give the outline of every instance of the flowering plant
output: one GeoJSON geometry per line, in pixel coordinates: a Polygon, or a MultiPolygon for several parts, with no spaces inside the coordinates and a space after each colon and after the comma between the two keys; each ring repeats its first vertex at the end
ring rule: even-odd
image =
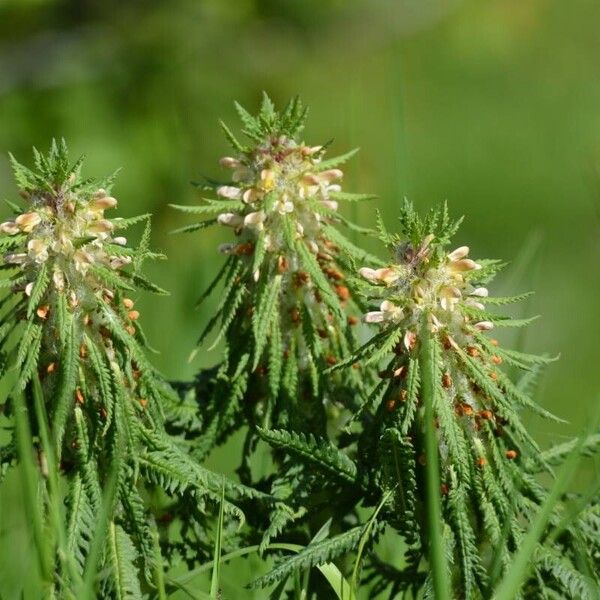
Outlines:
{"type": "Polygon", "coordinates": [[[149,215],[127,219],[105,217],[105,210],[116,208],[117,200],[109,194],[111,179],[101,184],[81,177],[82,159],[71,165],[65,144],[53,144],[47,156],[35,151],[35,172],[12,160],[16,178],[27,209],[12,204],[16,217],[0,225],[0,246],[4,252],[0,328],[3,370],[15,383],[9,399],[9,411],[14,414],[13,442],[0,455],[4,472],[15,460],[28,435],[36,446],[41,475],[49,481],[41,498],[57,537],[51,541],[59,559],[55,570],[52,552],[42,556],[41,570],[54,597],[81,597],[91,585],[82,579],[85,570],[100,568],[102,575],[98,584],[103,597],[140,598],[142,588],[159,586],[162,580],[155,517],[145,499],[149,491],[161,488],[173,496],[193,496],[197,512],[202,513],[204,501],[220,501],[226,511],[242,520],[242,511],[224,498],[256,497],[259,493],[218,477],[190,459],[164,431],[164,414],[176,400],[172,391],[148,360],[144,351],[146,345],[132,297],[141,289],[165,293],[140,273],[143,260],[162,256],[149,250],[149,215]],[[121,232],[140,221],[147,223],[138,248],[128,246],[121,232]],[[63,499],[68,511],[63,515],[63,499]]]}
{"type": "MultiPolygon", "coordinates": [[[[350,588],[356,587],[361,554],[388,529],[400,535],[406,548],[403,569],[393,568],[372,551],[365,559],[366,579],[377,591],[443,597],[442,581],[462,598],[488,597],[515,560],[521,543],[549,494],[536,477],[539,471],[552,472],[551,462],[566,453],[565,449],[543,453],[520,419],[522,408],[560,422],[531,399],[527,389],[531,374],[552,360],[504,348],[488,334],[495,328],[525,326],[533,319],[514,319],[498,315],[489,309],[522,300],[529,296],[491,297],[487,285],[503,265],[495,260],[472,260],[468,246],[448,247],[461,222],[451,220],[445,207],[422,218],[408,202],[400,212],[401,236],[389,233],[379,218],[379,237],[393,257],[388,264],[352,245],[333,225],[341,220],[337,201],[362,198],[341,191],[341,159],[323,159],[323,147],[303,144],[297,136],[305,116],[295,100],[279,115],[266,97],[257,118],[237,106],[251,144],[246,147],[224,128],[237,154],[221,159],[222,166],[233,170],[232,181],[214,186],[218,197],[199,207],[177,207],[216,218],[184,228],[192,231],[214,222],[232,228],[237,239],[219,247],[229,258],[209,290],[224,281],[223,300],[201,339],[220,319],[226,357],[218,370],[200,372],[194,387],[203,422],[192,446],[194,456],[203,456],[238,428],[249,424],[239,475],[248,483],[268,490],[279,500],[269,513],[258,512],[247,540],[265,551],[274,538],[304,537],[307,547],[254,582],[257,587],[281,583],[298,569],[317,566],[355,550],[358,555],[350,588]],[[277,470],[258,480],[252,480],[249,455],[260,439],[270,445],[277,470]],[[362,309],[364,322],[380,329],[360,347],[347,326],[362,309]],[[317,542],[313,538],[325,519],[327,530],[338,533],[317,542]],[[362,524],[360,506],[376,506],[372,519],[362,524]],[[342,421],[330,419],[338,399],[346,414],[342,421]],[[527,374],[515,382],[504,369],[504,365],[527,374]]],[[[530,577],[524,585],[527,593],[540,598],[551,589],[592,598],[597,585],[578,570],[578,546],[588,547],[588,560],[593,563],[597,545],[590,535],[595,507],[566,529],[561,538],[537,546],[530,577]]],[[[558,519],[563,507],[558,506],[551,519],[558,519]]],[[[316,594],[326,592],[314,582],[316,594]]]]}
{"type": "Polygon", "coordinates": [[[126,219],[109,216],[118,203],[111,193],[112,177],[100,183],[81,177],[82,160],[70,164],[65,143],[53,144],[47,156],[34,150],[34,170],[12,161],[25,208],[9,202],[16,215],[1,224],[0,365],[10,389],[2,417],[8,421],[8,443],[0,438],[0,477],[17,463],[22,471],[45,598],[164,599],[187,591],[186,581],[211,568],[211,600],[218,600],[221,562],[254,553],[277,553],[277,563],[250,584],[255,590],[275,585],[271,598],[356,600],[360,597],[467,599],[557,598],[596,599],[600,589],[600,505],[594,495],[566,494],[566,479],[580,455],[599,452],[598,433],[542,451],[520,416],[522,411],[559,421],[532,399],[535,373],[553,360],[506,348],[490,335],[498,328],[526,326],[531,320],[501,316],[492,309],[525,299],[528,294],[498,298],[489,291],[493,277],[503,266],[498,260],[472,260],[469,248],[450,243],[460,227],[444,207],[421,216],[408,201],[400,210],[401,234],[391,234],[379,217],[378,232],[358,227],[342,216],[339,205],[372,197],[343,191],[341,167],[354,153],[326,159],[327,145],[308,145],[301,136],[307,112],[296,98],[279,113],[266,95],[256,117],[237,105],[247,144],[222,125],[234,153],[220,161],[231,173],[230,180],[201,186],[211,194],[198,206],[176,208],[206,218],[181,229],[189,232],[220,224],[230,237],[219,248],[225,261],[201,300],[221,286],[220,302],[200,337],[195,355],[210,334],[223,350],[214,367],[200,370],[193,382],[167,383],[150,362],[136,302],[140,290],[166,293],[142,274],[143,261],[164,257],[150,250],[149,215],[126,219]],[[210,453],[240,431],[244,438],[237,482],[208,470],[202,463],[210,453]],[[386,262],[368,253],[347,238],[342,227],[379,238],[392,257],[386,262]],[[146,223],[138,246],[130,245],[122,232],[140,222],[146,223]],[[313,566],[326,577],[308,577],[313,566]]]}

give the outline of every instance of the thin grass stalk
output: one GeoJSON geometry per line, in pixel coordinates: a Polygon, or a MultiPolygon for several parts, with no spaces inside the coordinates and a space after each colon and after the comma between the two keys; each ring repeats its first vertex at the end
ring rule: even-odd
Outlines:
{"type": "Polygon", "coordinates": [[[450,600],[451,596],[448,584],[448,572],[441,527],[442,523],[441,510],[438,447],[434,425],[434,413],[433,409],[435,389],[434,370],[434,349],[431,342],[428,319],[426,316],[422,329],[421,341],[422,345],[420,355],[422,379],[422,400],[424,407],[426,471],[426,508],[429,536],[429,550],[433,584],[436,600],[450,600]]]}
{"type": "Polygon", "coordinates": [[[355,561],[352,575],[350,583],[351,589],[351,593],[356,594],[358,593],[358,589],[357,584],[359,580],[359,573],[362,556],[365,547],[376,521],[378,514],[389,499],[392,494],[393,490],[388,490],[383,496],[366,525],[360,540],[355,561]]]}
{"type": "MultiPolygon", "coordinates": [[[[36,421],[38,425],[41,448],[45,458],[47,466],[48,513],[51,520],[52,528],[56,536],[58,548],[58,556],[65,571],[68,575],[71,584],[80,585],[82,580],[76,568],[73,557],[67,550],[66,535],[63,525],[64,521],[61,506],[62,508],[61,494],[58,476],[59,471],[53,447],[50,440],[48,420],[43,397],[43,393],[39,377],[36,372],[32,379],[32,388],[36,421]]],[[[67,588],[64,592],[70,598],[76,597],[67,588]]]]}
{"type": "Polygon", "coordinates": [[[26,513],[30,516],[30,521],[39,569],[48,595],[52,595],[53,579],[53,558],[54,554],[51,540],[45,530],[44,519],[38,499],[39,474],[33,461],[32,452],[34,445],[27,415],[27,410],[22,393],[18,393],[14,395],[15,409],[15,419],[18,450],[21,467],[21,476],[26,513]]]}
{"type": "Polygon", "coordinates": [[[219,600],[219,590],[221,567],[222,538],[224,522],[224,484],[221,490],[221,495],[218,520],[217,525],[217,533],[214,548],[214,557],[211,581],[210,596],[213,600],[219,600]]]}
{"type": "Polygon", "coordinates": [[[155,562],[155,583],[157,590],[158,600],[167,600],[167,595],[165,587],[165,577],[163,567],[163,562],[160,548],[158,531],[154,520],[152,524],[153,526],[152,537],[154,546],[155,562]]]}

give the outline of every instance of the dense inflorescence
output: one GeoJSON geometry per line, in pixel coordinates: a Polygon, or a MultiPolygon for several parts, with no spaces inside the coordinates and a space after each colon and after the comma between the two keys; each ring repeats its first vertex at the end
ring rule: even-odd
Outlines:
{"type": "MultiPolygon", "coordinates": [[[[348,277],[356,260],[377,260],[358,248],[338,230],[339,223],[362,232],[338,214],[338,203],[365,200],[371,196],[342,192],[340,183],[344,177],[340,167],[354,152],[326,160],[324,146],[306,145],[300,137],[307,112],[296,98],[279,113],[265,94],[258,116],[253,116],[236,104],[249,144],[242,144],[224,124],[224,130],[236,154],[221,159],[220,165],[232,171],[231,181],[206,186],[216,193],[217,199],[205,199],[201,206],[176,208],[212,218],[182,229],[189,232],[213,224],[221,224],[233,233],[234,238],[218,248],[228,258],[203,298],[222,284],[221,298],[217,310],[200,337],[199,344],[216,328],[218,332],[212,345],[224,341],[224,359],[217,368],[199,373],[192,393],[201,408],[196,419],[190,416],[188,402],[170,423],[171,430],[193,440],[190,445],[193,456],[200,459],[240,428],[247,428],[239,474],[243,482],[268,491],[279,502],[271,509],[254,511],[252,543],[259,540],[263,550],[271,538],[285,530],[310,540],[310,512],[326,505],[330,496],[317,491],[348,489],[348,475],[328,477],[302,467],[278,450],[276,441],[297,440],[301,449],[305,434],[317,435],[325,441],[317,454],[327,452],[347,418],[359,405],[370,375],[351,370],[325,376],[325,369],[349,357],[354,346],[353,328],[358,322],[359,306],[355,303],[348,277]],[[260,439],[274,446],[272,456],[278,469],[257,480],[249,464],[260,439]]],[[[344,501],[351,507],[357,496],[350,492],[344,501]]]]}
{"type": "MultiPolygon", "coordinates": [[[[531,464],[542,470],[547,466],[537,445],[521,422],[520,411],[525,408],[548,418],[556,418],[534,403],[523,386],[513,382],[503,369],[504,364],[528,372],[550,361],[546,358],[505,349],[487,335],[496,327],[520,327],[532,319],[513,319],[495,314],[487,307],[517,302],[528,296],[492,297],[486,286],[502,265],[497,261],[470,259],[466,245],[449,251],[449,241],[461,222],[451,222],[444,207],[422,219],[407,202],[401,212],[402,236],[390,235],[383,227],[379,233],[393,256],[391,264],[377,268],[363,267],[357,271],[363,283],[360,288],[368,303],[377,305],[363,316],[365,322],[377,324],[381,330],[346,362],[375,366],[385,360],[385,368],[379,372],[381,380],[372,393],[363,419],[364,429],[358,440],[358,455],[370,492],[379,487],[381,495],[391,490],[391,498],[386,520],[406,539],[414,571],[410,577],[395,580],[395,586],[430,585],[418,574],[419,561],[429,555],[431,527],[424,521],[429,490],[425,486],[427,418],[432,419],[438,454],[442,525],[454,581],[453,588],[466,598],[486,597],[492,570],[496,576],[508,568],[525,533],[522,525],[513,515],[517,514],[531,523],[547,493],[531,475],[531,464]],[[429,413],[422,398],[429,392],[432,405],[429,413]],[[494,548],[495,556],[489,557],[488,544],[494,548]],[[527,456],[530,470],[523,466],[527,456]]],[[[563,546],[550,546],[539,551],[546,559],[536,562],[534,568],[538,581],[554,577],[551,564],[565,552],[563,546]]],[[[565,559],[564,570],[577,578],[576,531],[571,529],[570,563],[565,559]]],[[[567,578],[553,581],[558,589],[568,589],[567,578]]],[[[594,586],[583,579],[586,595],[594,586]]],[[[541,593],[534,580],[530,589],[541,593]]]]}
{"type": "Polygon", "coordinates": [[[106,434],[113,421],[116,399],[107,380],[114,378],[120,382],[119,390],[135,400],[131,408],[143,420],[151,425],[161,420],[159,379],[143,354],[144,337],[138,323],[139,314],[131,297],[139,287],[162,292],[139,273],[143,259],[159,257],[148,249],[149,229],[148,224],[139,249],[130,248],[120,231],[139,221],[147,221],[147,216],[130,219],[108,218],[105,211],[116,207],[118,201],[99,185],[82,179],[79,172],[81,163],[69,165],[65,147],[54,145],[48,157],[36,153],[37,173],[13,161],[22,196],[29,205],[23,213],[16,206],[17,217],[1,224],[4,269],[11,274],[3,282],[13,292],[4,300],[13,306],[2,321],[6,340],[13,328],[22,330],[15,366],[20,369],[19,384],[23,389],[39,370],[45,388],[55,390],[50,408],[58,456],[69,451],[70,442],[63,447],[62,441],[75,407],[87,414],[94,414],[106,434]]]}
{"type": "MultiPolygon", "coordinates": [[[[282,264],[297,261],[296,254],[286,241],[283,233],[289,220],[293,225],[295,236],[303,240],[312,253],[328,252],[331,245],[323,236],[321,222],[328,211],[337,211],[338,201],[331,197],[341,191],[341,185],[335,182],[342,179],[343,172],[336,168],[323,170],[320,166],[325,149],[321,146],[309,147],[275,130],[255,147],[236,158],[224,157],[219,161],[222,166],[233,170],[232,179],[235,185],[219,186],[216,191],[219,198],[242,201],[242,206],[232,206],[237,212],[223,212],[216,217],[219,224],[232,227],[240,238],[240,243],[222,245],[220,249],[224,254],[241,254],[250,253],[249,246],[263,248],[265,252],[276,254],[282,264]]],[[[258,268],[253,274],[255,281],[259,279],[260,273],[258,268]]]]}
{"type": "MultiPolygon", "coordinates": [[[[215,342],[225,340],[225,359],[220,375],[231,381],[230,392],[222,394],[215,420],[245,411],[244,420],[266,427],[283,425],[300,430],[318,428],[324,434],[327,420],[355,397],[340,385],[340,378],[323,378],[324,369],[348,356],[353,343],[351,328],[358,321],[351,291],[346,279],[351,259],[366,256],[337,230],[336,224],[345,220],[337,213],[338,201],[360,200],[368,197],[341,192],[340,182],[344,174],[338,167],[354,153],[324,160],[325,147],[307,145],[300,140],[306,113],[298,100],[292,101],[280,114],[265,95],[260,113],[255,118],[237,105],[250,145],[242,145],[226,127],[225,131],[237,154],[221,159],[221,165],[232,170],[232,182],[213,186],[218,197],[197,207],[178,207],[184,211],[216,217],[185,228],[190,231],[215,222],[232,229],[236,239],[221,245],[220,251],[229,256],[209,291],[222,281],[223,290],[218,310],[202,334],[200,342],[221,323],[215,342]]],[[[347,384],[360,389],[360,379],[355,375],[344,376],[347,384]]],[[[228,427],[214,423],[215,435],[228,427]]]]}
{"type": "Polygon", "coordinates": [[[421,220],[407,203],[402,214],[404,235],[401,239],[384,232],[382,236],[392,252],[394,262],[382,268],[361,267],[359,274],[365,283],[362,290],[369,302],[378,301],[378,309],[364,314],[364,322],[378,324],[381,331],[354,356],[355,361],[365,357],[369,363],[391,356],[375,394],[383,393],[385,408],[406,435],[419,411],[418,399],[423,335],[429,337],[437,374],[435,411],[438,422],[441,458],[446,472],[450,466],[466,475],[468,470],[462,450],[468,448],[474,462],[481,466],[502,456],[517,459],[516,445],[537,452],[538,448],[521,423],[517,413],[518,409],[526,407],[546,417],[553,417],[537,405],[511,381],[502,369],[503,362],[523,370],[550,361],[546,358],[503,349],[496,340],[485,335],[496,327],[520,327],[532,321],[512,319],[492,313],[486,307],[513,303],[526,298],[528,294],[511,297],[491,297],[485,285],[501,266],[497,261],[475,261],[468,258],[469,247],[462,246],[448,252],[448,241],[459,225],[450,221],[445,210],[432,213],[427,219],[421,220]],[[490,443],[502,445],[500,454],[485,448],[488,438],[490,443]]]}
{"type": "MultiPolygon", "coordinates": [[[[0,246],[4,252],[2,285],[8,292],[1,301],[0,326],[3,371],[16,379],[10,401],[17,412],[22,395],[42,465],[57,460],[68,487],[64,546],[59,549],[64,569],[52,584],[58,594],[65,593],[85,568],[92,545],[100,543],[104,571],[103,594],[119,597],[141,597],[139,569],[145,574],[145,585],[153,585],[157,560],[153,516],[146,505],[144,489],[158,487],[177,497],[184,492],[193,497],[197,512],[201,513],[206,500],[220,502],[222,486],[227,497],[255,496],[253,491],[230,484],[193,462],[172,441],[163,429],[163,409],[175,400],[170,389],[146,358],[144,338],[132,298],[139,288],[162,292],[139,272],[143,259],[160,257],[148,249],[150,231],[148,223],[138,248],[129,247],[119,232],[139,221],[147,221],[147,216],[128,219],[110,218],[104,213],[118,204],[108,191],[109,181],[101,185],[80,176],[81,161],[70,165],[65,144],[54,144],[47,156],[35,152],[35,172],[13,161],[16,178],[27,209],[13,205],[16,217],[0,225],[0,246]],[[74,556],[70,569],[67,557],[74,556]],[[98,520],[103,514],[109,523],[98,520]]],[[[226,501],[226,510],[241,519],[241,511],[226,501]]],[[[11,461],[17,456],[2,452],[3,464],[11,461]]]]}

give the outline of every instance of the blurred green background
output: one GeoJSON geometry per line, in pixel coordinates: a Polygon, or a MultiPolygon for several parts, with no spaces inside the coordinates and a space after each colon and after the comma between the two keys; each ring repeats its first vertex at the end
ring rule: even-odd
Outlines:
{"type": "MultiPolygon", "coordinates": [[[[169,231],[190,221],[169,208],[167,203],[194,204],[199,196],[189,182],[204,175],[219,176],[218,158],[228,152],[217,119],[237,127],[233,99],[254,110],[264,89],[280,104],[299,92],[312,109],[305,140],[315,145],[334,137],[333,153],[360,146],[362,152],[346,166],[345,189],[379,194],[378,206],[393,229],[398,205],[406,195],[424,209],[447,198],[455,215],[468,215],[456,244],[469,244],[475,257],[521,258],[498,279],[498,292],[536,290],[527,312],[544,316],[530,327],[523,342],[528,350],[562,355],[543,378],[538,400],[570,422],[565,426],[529,421],[542,446],[578,433],[596,412],[599,386],[600,132],[600,4],[595,0],[345,0],[0,0],[0,188],[2,197],[16,198],[6,152],[29,164],[32,145],[46,147],[53,136],[67,138],[74,156],[87,153],[86,175],[101,176],[122,166],[114,191],[122,214],[154,213],[153,244],[168,254],[169,260],[148,267],[156,282],[172,291],[170,298],[139,298],[144,326],[159,354],[154,360],[170,379],[188,379],[199,366],[217,362],[219,353],[201,354],[191,366],[186,360],[211,306],[195,313],[193,303],[222,260],[215,248],[229,233],[219,228],[185,236],[169,236],[169,231]]],[[[16,556],[22,542],[16,532],[24,523],[9,507],[20,492],[10,489],[0,494],[0,537],[14,540],[16,556]]],[[[348,214],[366,226],[374,222],[374,202],[348,214]]],[[[226,468],[237,459],[227,450],[210,460],[215,468],[226,468]]],[[[582,468],[583,487],[596,475],[592,464],[582,468]]],[[[5,580],[8,561],[0,558],[0,581],[5,580]]]]}

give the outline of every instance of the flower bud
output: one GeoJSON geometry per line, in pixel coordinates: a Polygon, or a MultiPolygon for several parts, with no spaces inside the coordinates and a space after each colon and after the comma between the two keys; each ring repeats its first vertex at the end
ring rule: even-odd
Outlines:
{"type": "Polygon", "coordinates": [[[461,246],[456,249],[452,252],[447,255],[448,260],[452,262],[457,261],[466,257],[469,253],[469,246],[461,246]]]}
{"type": "Polygon", "coordinates": [[[240,199],[240,189],[236,187],[230,186],[220,186],[217,190],[217,195],[223,198],[232,199],[240,199]]]}
{"type": "Polygon", "coordinates": [[[488,296],[488,289],[484,287],[479,287],[470,292],[470,295],[473,296],[481,297],[483,298],[488,296]]]}
{"type": "Polygon", "coordinates": [[[220,165],[226,168],[236,168],[240,166],[240,161],[232,157],[222,157],[219,161],[220,165]]]}
{"type": "Polygon", "coordinates": [[[217,222],[222,225],[227,226],[233,227],[237,227],[242,224],[243,218],[237,214],[231,213],[221,213],[217,218],[217,222]]]}
{"type": "Polygon", "coordinates": [[[18,226],[23,232],[31,232],[33,228],[37,226],[41,221],[40,215],[36,212],[29,212],[20,215],[16,217],[15,222],[18,226]]]}
{"type": "Polygon", "coordinates": [[[105,196],[103,197],[97,198],[93,200],[89,203],[89,207],[93,210],[103,210],[113,208],[117,206],[117,201],[114,197],[105,196]]]}
{"type": "Polygon", "coordinates": [[[14,235],[20,232],[20,228],[18,227],[14,221],[9,221],[1,224],[0,225],[0,230],[3,234],[4,233],[11,235],[14,235]]]}
{"type": "Polygon", "coordinates": [[[320,177],[325,181],[330,182],[343,177],[343,172],[339,169],[330,169],[320,173],[320,177]]]}
{"type": "Polygon", "coordinates": [[[101,234],[110,232],[114,229],[114,225],[110,220],[102,219],[97,221],[93,221],[88,227],[88,232],[101,234]]]}

